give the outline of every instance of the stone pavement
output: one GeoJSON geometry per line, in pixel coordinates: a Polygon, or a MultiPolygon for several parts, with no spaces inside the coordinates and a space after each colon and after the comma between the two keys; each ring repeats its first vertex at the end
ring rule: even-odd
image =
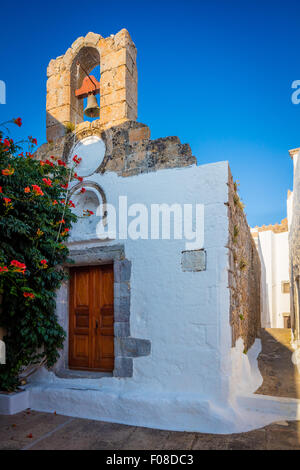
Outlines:
{"type": "Polygon", "coordinates": [[[290,343],[291,339],[291,329],[273,329],[261,329],[262,350],[258,358],[258,365],[263,378],[263,385],[255,392],[259,394],[292,398],[300,398],[300,375],[296,367],[291,361],[293,350],[290,343]]]}
{"type": "Polygon", "coordinates": [[[269,425],[263,428],[245,433],[226,435],[218,435],[198,433],[191,433],[167,431],[102,422],[85,419],[71,418],[65,416],[28,410],[12,416],[0,416],[0,450],[15,450],[19,449],[30,450],[248,450],[262,449],[269,450],[281,449],[285,450],[300,449],[299,433],[300,429],[300,422],[285,422],[269,425]]]}
{"type": "MultiPolygon", "coordinates": [[[[78,449],[87,450],[194,450],[276,450],[300,450],[300,421],[274,423],[263,428],[244,433],[227,435],[219,435],[199,433],[166,431],[69,417],[55,414],[27,410],[16,415],[10,416],[0,416],[0,449],[61,450],[65,449],[74,450],[78,449]]],[[[283,397],[300,398],[300,376],[297,369],[291,361],[292,351],[290,344],[290,330],[284,329],[266,329],[261,331],[262,351],[258,359],[259,368],[263,377],[263,383],[256,393],[283,397]]]]}

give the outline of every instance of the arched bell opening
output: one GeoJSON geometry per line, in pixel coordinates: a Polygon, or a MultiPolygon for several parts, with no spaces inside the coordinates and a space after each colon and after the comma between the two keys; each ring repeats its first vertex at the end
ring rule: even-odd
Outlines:
{"type": "Polygon", "coordinates": [[[86,120],[91,121],[95,119],[99,119],[99,113],[95,116],[88,116],[84,114],[84,110],[87,106],[88,102],[96,108],[96,101],[99,108],[100,98],[99,90],[100,74],[100,55],[98,49],[93,47],[82,47],[73,60],[70,72],[71,72],[71,110],[72,122],[75,126],[86,120]]]}
{"type": "MultiPolygon", "coordinates": [[[[99,113],[100,111],[100,93],[97,93],[93,98],[90,94],[90,98],[87,97],[83,98],[83,107],[84,111],[83,116],[83,120],[91,122],[96,119],[99,119],[99,115],[94,116],[90,116],[87,111],[88,110],[92,110],[94,105],[94,104],[99,107],[99,113]]],[[[94,67],[92,71],[90,73],[91,79],[95,78],[96,79],[96,83],[100,83],[100,65],[94,67]]]]}

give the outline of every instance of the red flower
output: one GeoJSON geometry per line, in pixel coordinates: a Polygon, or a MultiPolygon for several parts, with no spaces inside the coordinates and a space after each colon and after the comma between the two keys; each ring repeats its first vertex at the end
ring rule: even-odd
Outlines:
{"type": "Polygon", "coordinates": [[[3,144],[6,148],[3,150],[8,151],[9,147],[11,146],[12,140],[4,139],[3,144]]]}
{"type": "MultiPolygon", "coordinates": [[[[29,298],[31,299],[35,298],[35,295],[32,293],[28,292],[24,292],[23,295],[25,298],[29,298]]],[[[28,435],[27,437],[32,437],[32,435],[28,435]]]]}
{"type": "Polygon", "coordinates": [[[57,162],[59,166],[63,166],[66,167],[66,163],[59,159],[57,162]]]}
{"type": "Polygon", "coordinates": [[[8,165],[8,168],[2,170],[2,175],[9,176],[13,174],[15,170],[8,165]]]}
{"type": "Polygon", "coordinates": [[[60,185],[63,189],[67,189],[68,187],[68,183],[64,184],[66,185],[60,185]]]}
{"type": "Polygon", "coordinates": [[[40,261],[42,265],[43,264],[47,264],[47,260],[45,259],[44,259],[40,261]]]}
{"type": "Polygon", "coordinates": [[[0,273],[3,272],[7,272],[8,270],[7,266],[6,266],[1,267],[0,265],[0,273]]]}
{"type": "Polygon", "coordinates": [[[13,120],[13,121],[17,126],[21,127],[22,125],[22,121],[20,117],[13,120]]]}
{"type": "Polygon", "coordinates": [[[85,193],[86,192],[86,188],[82,187],[80,191],[80,193],[85,193]]]}
{"type": "Polygon", "coordinates": [[[82,159],[77,157],[77,155],[76,154],[73,158],[73,161],[77,164],[79,164],[80,163],[82,159]]]}
{"type": "Polygon", "coordinates": [[[28,138],[29,142],[35,145],[37,145],[37,139],[32,137],[33,136],[28,136],[28,138]]]}
{"type": "Polygon", "coordinates": [[[30,188],[31,187],[26,187],[24,190],[25,193],[29,193],[31,191],[30,188]]]}
{"type": "Polygon", "coordinates": [[[54,167],[54,166],[53,162],[51,162],[47,159],[45,162],[45,164],[47,164],[53,167],[54,167]]]}
{"type": "Polygon", "coordinates": [[[38,195],[43,196],[44,194],[41,189],[38,185],[32,185],[33,190],[36,195],[38,195]]]}
{"type": "Polygon", "coordinates": [[[48,178],[43,178],[42,180],[46,186],[52,186],[52,182],[51,182],[50,178],[46,179],[48,178]]]}
{"type": "Polygon", "coordinates": [[[52,205],[54,205],[58,204],[57,200],[54,200],[52,203],[52,205]]]}
{"type": "Polygon", "coordinates": [[[5,206],[8,207],[10,205],[11,201],[11,199],[9,198],[4,198],[5,206]]]}
{"type": "Polygon", "coordinates": [[[14,261],[11,261],[10,265],[16,268],[15,271],[18,272],[22,272],[24,275],[25,269],[26,271],[26,266],[25,264],[20,262],[16,260],[12,260],[14,261]]]}
{"type": "Polygon", "coordinates": [[[84,210],[83,212],[85,213],[82,215],[86,216],[89,216],[94,215],[94,212],[89,210],[84,210]]]}
{"type": "Polygon", "coordinates": [[[60,224],[65,224],[65,220],[63,219],[62,219],[56,223],[60,224]]]}
{"type": "Polygon", "coordinates": [[[83,178],[77,175],[76,171],[73,176],[74,176],[74,179],[75,177],[78,181],[82,182],[83,180],[83,178]]]}
{"type": "Polygon", "coordinates": [[[70,206],[68,207],[72,207],[75,208],[75,204],[71,201],[73,200],[69,200],[68,205],[70,206]]]}
{"type": "Polygon", "coordinates": [[[0,193],[3,193],[3,190],[1,186],[0,187],[0,193]]]}

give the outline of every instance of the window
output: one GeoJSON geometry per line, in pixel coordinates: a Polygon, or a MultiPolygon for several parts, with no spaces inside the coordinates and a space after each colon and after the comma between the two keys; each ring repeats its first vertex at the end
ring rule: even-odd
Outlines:
{"type": "Polygon", "coordinates": [[[282,287],[282,293],[287,294],[285,293],[290,293],[290,282],[288,281],[282,281],[281,285],[282,287]]]}

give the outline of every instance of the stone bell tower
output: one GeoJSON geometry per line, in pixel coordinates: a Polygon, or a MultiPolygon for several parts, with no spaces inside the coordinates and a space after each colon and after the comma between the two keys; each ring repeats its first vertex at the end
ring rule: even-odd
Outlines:
{"type": "Polygon", "coordinates": [[[46,123],[48,143],[54,140],[65,135],[67,127],[71,125],[77,129],[85,125],[92,125],[103,130],[123,123],[127,121],[137,121],[137,71],[136,60],[137,50],[127,30],[123,29],[116,34],[103,39],[101,35],[90,32],[84,37],[79,37],[66,52],[65,54],[50,61],[47,71],[47,98],[46,103],[47,119],[46,123]],[[101,74],[100,83],[100,117],[97,121],[83,123],[83,100],[76,97],[75,92],[82,84],[85,75],[83,68],[88,74],[99,64],[101,74]],[[78,67],[79,62],[82,67],[78,67]]]}
{"type": "Polygon", "coordinates": [[[65,54],[50,61],[47,71],[48,78],[47,83],[46,118],[47,142],[37,149],[35,157],[44,161],[54,155],[68,163],[73,153],[83,154],[88,147],[91,155],[84,160],[94,167],[97,159],[97,168],[92,171],[102,174],[107,171],[112,171],[125,177],[167,168],[176,168],[197,164],[188,144],[182,144],[177,136],[172,136],[151,140],[149,127],[137,121],[137,69],[136,60],[137,50],[127,30],[123,29],[116,34],[103,39],[101,35],[90,32],[84,37],[78,37],[65,54]],[[97,104],[90,108],[97,110],[95,120],[84,120],[84,99],[90,86],[88,94],[100,94],[100,115],[97,104]],[[100,69],[100,82],[90,74],[97,65],[100,69]],[[93,145],[97,140],[101,146],[101,151],[95,150],[93,145]],[[103,156],[98,162],[99,153],[103,156]]]}

